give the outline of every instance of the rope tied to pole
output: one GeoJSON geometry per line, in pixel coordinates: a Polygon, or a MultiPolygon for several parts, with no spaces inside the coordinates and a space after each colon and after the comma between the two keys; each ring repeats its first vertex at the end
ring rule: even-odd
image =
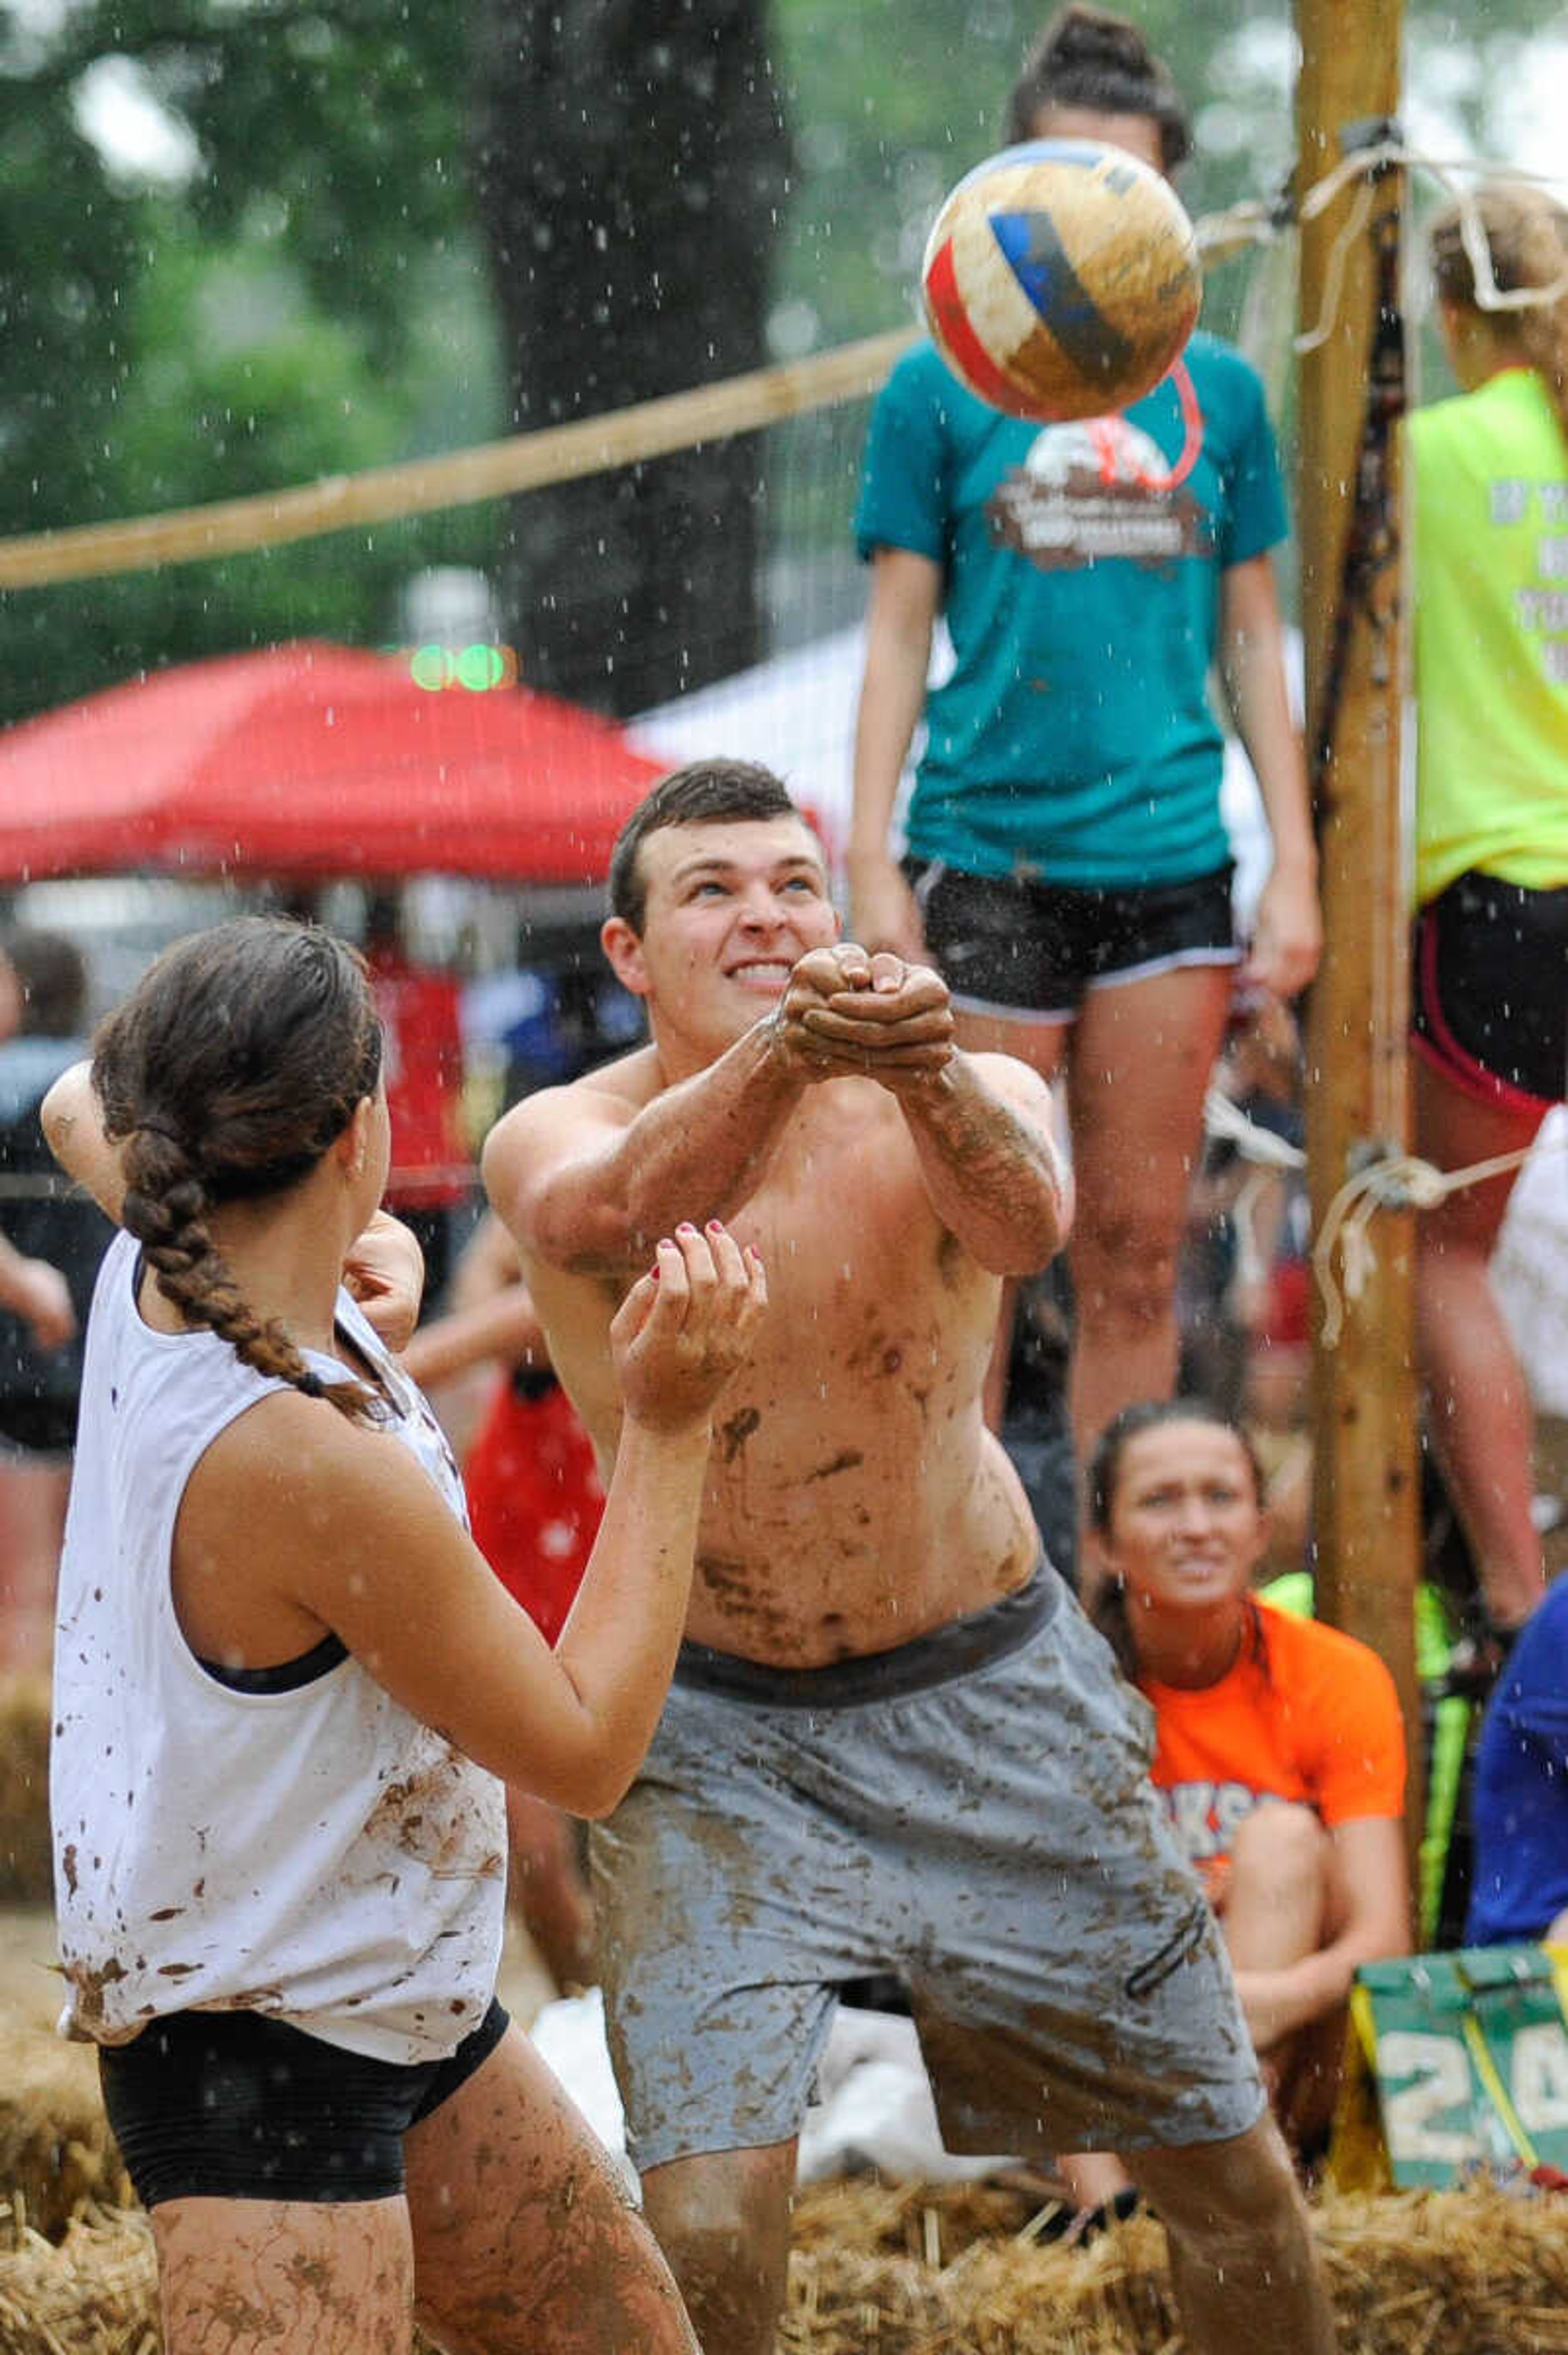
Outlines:
{"type": "MultiPolygon", "coordinates": [[[[1360,1299],[1377,1262],[1371,1227],[1379,1209],[1421,1212],[1437,1208],[1450,1194],[1520,1167],[1531,1156],[1568,1152],[1568,1135],[1446,1171],[1414,1155],[1382,1153],[1348,1178],[1331,1199],[1309,1254],[1325,1308],[1320,1339],[1326,1348],[1336,1348],[1343,1332],[1347,1303],[1360,1299]],[[1340,1260],[1340,1273],[1333,1267],[1337,1250],[1340,1260]]],[[[1232,1209],[1243,1263],[1259,1264],[1253,1215],[1259,1189],[1271,1173],[1305,1171],[1307,1158],[1303,1149],[1261,1127],[1216,1086],[1204,1103],[1207,1133],[1228,1142],[1255,1167],[1232,1209]]]]}
{"type": "Polygon", "coordinates": [[[1366,229],[1377,181],[1392,169],[1424,171],[1447,191],[1459,209],[1463,244],[1472,267],[1477,306],[1488,311],[1518,311],[1552,303],[1568,289],[1568,269],[1549,284],[1506,290],[1499,287],[1475,190],[1461,176],[1507,178],[1542,186],[1559,185],[1563,176],[1530,171],[1480,160],[1437,158],[1410,144],[1392,123],[1348,127],[1343,136],[1349,144],[1354,132],[1371,129],[1387,135],[1358,138],[1340,159],[1297,197],[1288,183],[1273,199],[1243,199],[1221,212],[1205,216],[1195,224],[1200,250],[1206,261],[1226,260],[1252,245],[1269,245],[1323,213],[1351,182],[1360,182],[1351,209],[1335,235],[1326,268],[1324,293],[1317,321],[1294,336],[1292,347],[1298,356],[1312,352],[1328,341],[1337,325],[1349,257],[1366,229]]]}

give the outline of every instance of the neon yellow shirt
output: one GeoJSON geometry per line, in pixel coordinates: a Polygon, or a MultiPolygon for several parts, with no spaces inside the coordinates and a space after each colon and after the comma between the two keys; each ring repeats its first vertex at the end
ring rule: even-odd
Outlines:
{"type": "Polygon", "coordinates": [[[1541,378],[1523,368],[1507,370],[1470,393],[1429,406],[1409,420],[1415,518],[1415,674],[1418,717],[1416,901],[1424,905],[1467,870],[1477,869],[1533,890],[1568,884],[1568,446],[1541,378]]]}

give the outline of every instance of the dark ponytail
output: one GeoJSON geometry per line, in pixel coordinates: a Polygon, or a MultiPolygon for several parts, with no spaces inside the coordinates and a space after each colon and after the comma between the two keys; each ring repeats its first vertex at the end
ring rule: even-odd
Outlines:
{"type": "Polygon", "coordinates": [[[379,1079],[380,1033],[361,959],[326,932],[276,918],[245,918],[177,943],[155,962],[130,998],[103,1022],[95,1037],[92,1076],[110,1140],[124,1142],[124,1225],[142,1243],[162,1292],[187,1321],[216,1331],[253,1370],[326,1400],[354,1420],[368,1413],[372,1394],[358,1381],[326,1383],[310,1369],[282,1322],[262,1319],[247,1305],[208,1229],[210,1212],[224,1202],[283,1193],[314,1168],[379,1079]]]}
{"type": "Polygon", "coordinates": [[[1158,131],[1163,167],[1169,174],[1187,158],[1192,145],[1189,116],[1169,73],[1129,19],[1076,0],[1070,0],[1050,21],[1028,56],[1008,100],[1005,135],[1010,144],[1035,138],[1040,115],[1052,107],[1143,117],[1152,121],[1158,131]]]}

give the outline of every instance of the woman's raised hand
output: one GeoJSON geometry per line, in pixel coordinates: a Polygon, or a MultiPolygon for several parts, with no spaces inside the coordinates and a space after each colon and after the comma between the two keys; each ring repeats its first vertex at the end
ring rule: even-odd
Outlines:
{"type": "Polygon", "coordinates": [[[688,1224],[657,1245],[655,1266],[629,1292],[611,1327],[612,1350],[627,1416],[647,1428],[671,1433],[703,1424],[732,1375],[748,1353],[752,1331],[767,1303],[766,1281],[761,1257],[753,1248],[744,1252],[722,1223],[714,1220],[703,1232],[688,1224]]]}
{"type": "Polygon", "coordinates": [[[379,1209],[351,1247],[344,1265],[342,1282],[386,1347],[396,1354],[405,1347],[418,1322],[424,1282],[423,1252],[410,1229],[390,1214],[379,1209]]]}

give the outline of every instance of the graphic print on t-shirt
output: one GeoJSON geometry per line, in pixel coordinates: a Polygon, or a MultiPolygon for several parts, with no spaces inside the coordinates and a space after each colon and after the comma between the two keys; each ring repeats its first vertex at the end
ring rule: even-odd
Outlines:
{"type": "Polygon", "coordinates": [[[1147,567],[1163,567],[1180,558],[1211,553],[1211,521],[1199,501],[1183,485],[1183,467],[1171,468],[1153,438],[1121,415],[1109,415],[1046,428],[1033,442],[1022,466],[1007,473],[992,495],[986,510],[995,544],[1014,549],[1042,570],[1076,570],[1104,558],[1122,558],[1147,567]]]}
{"type": "Polygon", "coordinates": [[[1195,1779],[1167,1787],[1165,1796],[1171,1818],[1189,1860],[1198,1866],[1228,1856],[1240,1827],[1253,1812],[1273,1796],[1237,1780],[1195,1779]]]}

